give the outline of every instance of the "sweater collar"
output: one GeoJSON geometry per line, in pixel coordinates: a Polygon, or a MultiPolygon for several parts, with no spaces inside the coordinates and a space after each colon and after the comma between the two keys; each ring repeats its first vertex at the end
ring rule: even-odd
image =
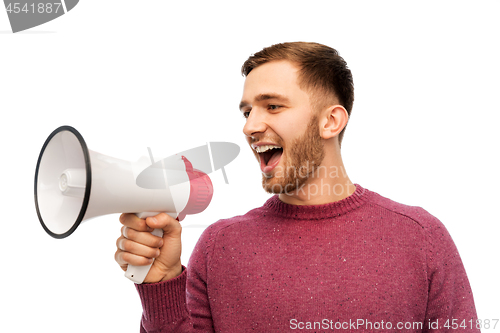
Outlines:
{"type": "Polygon", "coordinates": [[[320,205],[293,205],[284,203],[280,200],[278,195],[274,195],[264,204],[264,208],[269,212],[282,217],[294,219],[320,219],[336,217],[344,214],[356,209],[367,201],[370,191],[362,187],[358,184],[355,184],[356,188],[355,192],[342,200],[320,205]]]}

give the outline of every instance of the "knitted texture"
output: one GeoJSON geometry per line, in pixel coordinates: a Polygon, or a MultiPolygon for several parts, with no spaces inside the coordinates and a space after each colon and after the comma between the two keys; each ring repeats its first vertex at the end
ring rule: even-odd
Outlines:
{"type": "Polygon", "coordinates": [[[347,332],[447,332],[453,323],[467,324],[452,331],[475,332],[476,313],[470,286],[458,252],[449,234],[441,222],[420,207],[402,205],[357,185],[355,192],[343,200],[323,205],[311,206],[287,205],[274,195],[264,205],[241,216],[219,221],[208,227],[201,236],[191,256],[187,269],[175,279],[161,283],[137,286],[144,310],[141,325],[141,332],[281,332],[301,330],[320,332],[342,331],[347,332]]]}

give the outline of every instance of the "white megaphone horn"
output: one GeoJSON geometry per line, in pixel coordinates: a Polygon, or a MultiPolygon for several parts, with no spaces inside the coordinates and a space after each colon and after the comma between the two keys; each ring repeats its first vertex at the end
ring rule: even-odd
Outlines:
{"type": "MultiPolygon", "coordinates": [[[[193,168],[188,159],[181,156],[165,165],[156,163],[148,168],[149,172],[142,177],[142,186],[138,186],[134,172],[145,169],[148,165],[121,160],[89,150],[83,138],[77,130],[69,126],[61,126],[52,132],[43,145],[37,163],[35,175],[35,203],[38,217],[43,227],[48,234],[56,238],[64,238],[72,234],[81,222],[103,215],[117,213],[135,213],[141,218],[164,212],[182,221],[186,214],[195,214],[203,211],[210,203],[213,193],[213,186],[207,174],[193,168]],[[154,184],[154,187],[148,187],[143,184],[154,184]]],[[[137,283],[143,282],[151,266],[135,266],[129,265],[125,276],[137,283]]],[[[161,238],[164,231],[156,228],[152,233],[161,238]]]]}

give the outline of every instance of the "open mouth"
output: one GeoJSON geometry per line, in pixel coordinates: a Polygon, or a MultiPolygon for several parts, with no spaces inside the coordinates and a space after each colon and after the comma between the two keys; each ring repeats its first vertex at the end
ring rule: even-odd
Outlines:
{"type": "Polygon", "coordinates": [[[258,154],[260,159],[261,167],[262,172],[267,173],[269,172],[277,166],[280,160],[283,153],[283,148],[279,146],[273,145],[261,145],[263,146],[258,146],[254,148],[258,154]]]}

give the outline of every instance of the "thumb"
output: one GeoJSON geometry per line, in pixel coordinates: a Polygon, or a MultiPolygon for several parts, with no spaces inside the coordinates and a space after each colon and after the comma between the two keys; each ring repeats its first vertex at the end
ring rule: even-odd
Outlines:
{"type": "Polygon", "coordinates": [[[146,218],[146,224],[153,229],[162,229],[165,234],[171,234],[180,233],[181,226],[178,220],[169,215],[165,213],[160,213],[158,215],[146,218]]]}

